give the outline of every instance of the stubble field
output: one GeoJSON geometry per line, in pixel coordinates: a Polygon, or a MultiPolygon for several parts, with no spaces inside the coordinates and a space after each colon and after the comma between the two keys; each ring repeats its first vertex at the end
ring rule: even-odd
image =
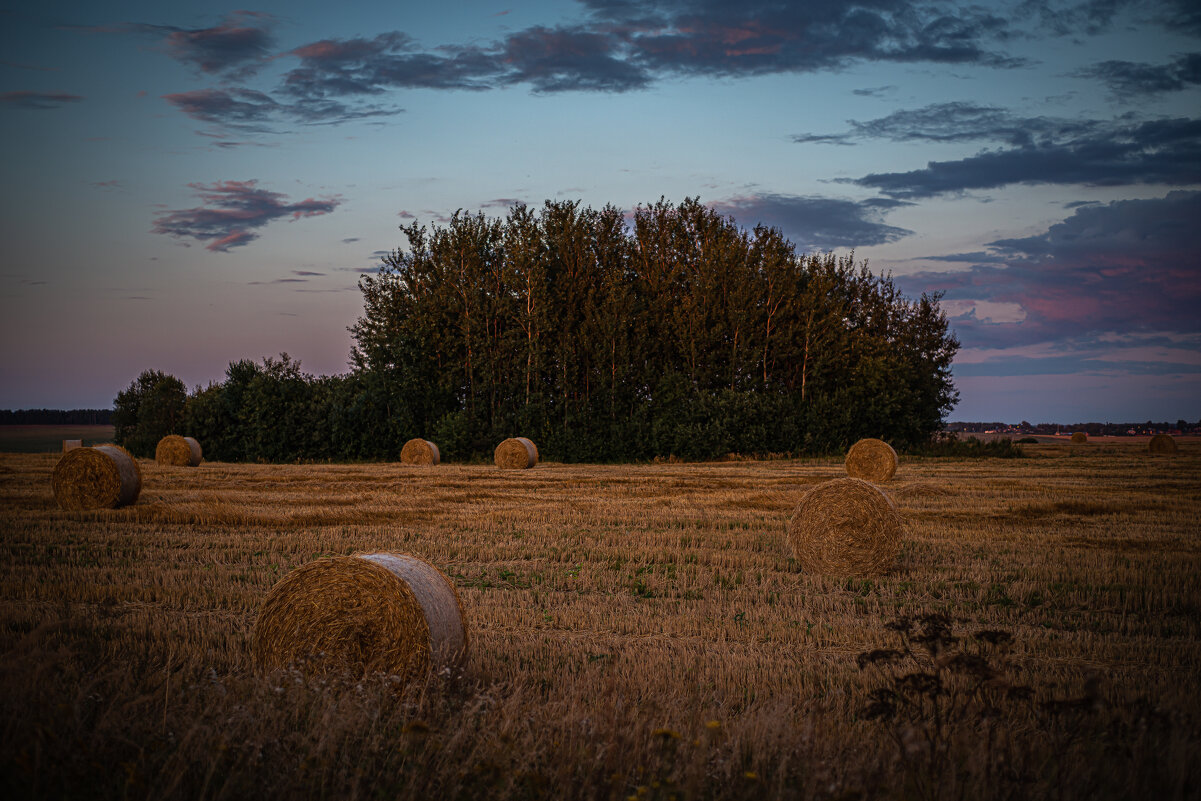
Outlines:
{"type": "Polygon", "coordinates": [[[897,569],[873,581],[808,575],[792,559],[784,527],[801,494],[814,483],[845,475],[839,460],[593,466],[542,464],[528,472],[469,466],[203,464],[197,468],[167,468],[142,460],[144,488],[134,507],[96,512],[63,512],[49,492],[55,455],[0,455],[0,789],[7,798],[923,798],[1197,798],[1201,788],[1201,522],[1201,442],[1185,441],[1176,457],[1150,456],[1142,443],[1026,446],[1027,459],[907,460],[885,489],[902,511],[908,531],[897,569]],[[472,644],[463,674],[399,690],[387,677],[310,679],[295,673],[256,674],[247,642],[268,589],[290,570],[321,556],[378,551],[410,552],[434,563],[455,580],[472,644]]]}

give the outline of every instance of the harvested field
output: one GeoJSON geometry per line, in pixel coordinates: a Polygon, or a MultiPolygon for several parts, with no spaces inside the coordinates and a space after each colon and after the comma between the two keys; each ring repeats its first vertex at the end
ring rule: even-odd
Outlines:
{"type": "Polygon", "coordinates": [[[454,464],[419,472],[397,464],[286,466],[209,463],[185,472],[142,460],[144,487],[136,505],[116,510],[61,511],[49,490],[56,455],[0,455],[0,716],[0,785],[19,798],[766,798],[1188,798],[1201,786],[1201,619],[1201,537],[1194,508],[1201,493],[1201,442],[1181,438],[1175,459],[1156,458],[1144,442],[1026,445],[1027,458],[972,461],[906,458],[904,472],[885,487],[906,521],[897,569],[871,580],[809,575],[793,560],[785,524],[806,488],[846,474],[841,460],[594,466],[545,463],[522,473],[454,464]],[[350,681],[254,671],[249,636],[266,593],[286,572],[320,557],[380,551],[410,553],[430,561],[455,581],[472,645],[461,675],[400,689],[389,678],[350,681]]]}

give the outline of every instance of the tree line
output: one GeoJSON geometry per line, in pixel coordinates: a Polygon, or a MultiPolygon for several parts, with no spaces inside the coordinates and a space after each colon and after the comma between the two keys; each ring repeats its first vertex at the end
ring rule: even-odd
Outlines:
{"type": "Polygon", "coordinates": [[[199,438],[209,459],[270,461],[395,459],[407,438],[431,438],[449,459],[486,458],[506,436],[530,436],[549,460],[611,461],[670,456],[709,459],[729,452],[810,454],[840,452],[862,436],[882,437],[902,449],[927,442],[957,398],[949,370],[958,346],[935,294],[906,299],[887,276],[874,274],[851,255],[799,254],[777,229],[746,230],[692,198],[677,205],[661,201],[626,215],[611,205],[597,211],[575,202],[548,201],[538,211],[518,204],[503,219],[457,213],[443,226],[402,225],[409,247],[388,253],[378,273],[360,279],[364,313],[352,327],[351,371],[346,375],[313,377],[287,356],[231,363],[224,380],[187,395],[171,376],[148,370],[116,400],[117,437],[144,450],[155,437],[138,433],[143,417],[199,438]]]}
{"type": "Polygon", "coordinates": [[[113,409],[77,409],[67,410],[43,409],[0,410],[0,425],[111,425],[113,409]]]}

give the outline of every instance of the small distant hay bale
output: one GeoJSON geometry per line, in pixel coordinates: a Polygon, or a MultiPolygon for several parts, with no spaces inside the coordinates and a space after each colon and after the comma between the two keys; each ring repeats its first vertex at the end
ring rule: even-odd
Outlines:
{"type": "Polygon", "coordinates": [[[1171,436],[1165,433],[1156,433],[1150,440],[1148,444],[1149,452],[1157,454],[1175,454],[1179,451],[1176,442],[1171,436]]]}
{"type": "Polygon", "coordinates": [[[168,435],[160,440],[156,448],[155,460],[157,464],[169,466],[198,466],[202,458],[202,451],[198,441],[193,438],[176,435],[168,435]]]}
{"type": "Polygon", "coordinates": [[[1072,434],[1070,440],[1073,443],[1079,444],[1080,443],[1086,443],[1088,439],[1087,433],[1082,431],[1077,431],[1072,434]]]}
{"type": "Polygon", "coordinates": [[[858,441],[850,448],[846,456],[845,465],[849,477],[862,479],[878,483],[891,479],[896,473],[899,461],[896,452],[888,443],[876,438],[866,438],[858,441]]]}
{"type": "Polygon", "coordinates": [[[430,466],[437,466],[440,462],[440,453],[438,448],[433,442],[418,438],[408,440],[401,450],[401,462],[404,464],[430,466]]]}
{"type": "Polygon", "coordinates": [[[468,643],[460,599],[450,579],[428,562],[412,556],[390,552],[318,559],[292,571],[274,586],[266,597],[252,635],[252,650],[256,664],[264,671],[292,667],[313,674],[395,675],[407,682],[433,671],[446,676],[464,662],[468,643]]]}
{"type": "Polygon", "coordinates": [[[69,510],[85,510],[125,506],[135,502],[141,490],[142,479],[139,465],[132,455],[122,447],[110,443],[89,448],[81,447],[70,450],[59,459],[52,473],[52,488],[56,501],[61,508],[69,510]]]}
{"type": "Polygon", "coordinates": [[[816,485],[802,497],[788,524],[788,532],[796,557],[805,571],[822,575],[864,577],[879,575],[892,568],[900,551],[904,528],[902,519],[891,499],[870,482],[855,478],[838,478],[816,485]]]}
{"type": "Polygon", "coordinates": [[[76,439],[71,440],[62,440],[62,453],[66,453],[69,451],[82,447],[82,440],[76,439]]]}
{"type": "Polygon", "coordinates": [[[539,462],[539,453],[534,443],[529,439],[522,437],[508,438],[498,445],[494,452],[494,460],[496,465],[503,469],[526,469],[531,468],[539,462]]]}

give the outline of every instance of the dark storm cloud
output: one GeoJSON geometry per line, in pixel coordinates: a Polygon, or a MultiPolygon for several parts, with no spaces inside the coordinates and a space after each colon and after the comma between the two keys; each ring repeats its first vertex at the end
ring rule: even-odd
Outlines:
{"type": "Polygon", "coordinates": [[[227,15],[221,23],[213,27],[193,29],[144,23],[125,23],[82,28],[94,33],[130,33],[154,36],[159,39],[161,48],[173,58],[209,74],[224,74],[230,77],[250,75],[268,60],[274,40],[270,32],[275,20],[271,15],[252,11],[236,11],[227,15]]]}
{"type": "Polygon", "coordinates": [[[1201,53],[1190,53],[1178,57],[1168,64],[1156,65],[1116,60],[1102,62],[1077,72],[1078,76],[1098,79],[1105,83],[1113,93],[1125,98],[1136,98],[1168,92],[1179,91],[1201,83],[1201,53]]]}
{"type": "Polygon", "coordinates": [[[885,224],[883,218],[886,212],[896,207],[910,204],[888,199],[877,199],[858,202],[833,198],[762,194],[735,198],[709,204],[716,212],[731,216],[742,226],[748,228],[761,224],[777,228],[803,251],[820,251],[843,247],[855,247],[877,245],[895,241],[912,233],[905,229],[885,224]]]}
{"type": "Polygon", "coordinates": [[[955,324],[968,347],[1002,347],[1068,339],[1107,332],[1169,332],[1192,335],[1201,331],[1201,258],[1197,246],[1196,220],[1201,219],[1201,191],[1177,191],[1159,199],[1121,201],[1078,208],[1073,215],[1037,236],[991,242],[989,254],[960,254],[947,260],[961,261],[974,256],[985,256],[964,272],[911,274],[896,280],[907,291],[943,290],[948,301],[982,301],[1020,305],[1026,316],[1019,324],[984,324],[970,314],[955,324]]]}
{"type": "Polygon", "coordinates": [[[333,211],[341,202],[339,198],[314,199],[310,198],[291,204],[282,194],[257,187],[256,180],[216,182],[210,185],[194,183],[189,185],[197,192],[206,205],[190,209],[167,211],[156,217],[153,232],[210,242],[205,247],[211,251],[227,252],[232,248],[245,245],[259,237],[255,230],[274,220],[287,217],[293,220],[327,214],[333,211]]]}
{"type": "Polygon", "coordinates": [[[84,100],[83,96],[75,95],[62,92],[52,92],[48,93],[25,91],[11,91],[0,94],[0,106],[11,108],[31,110],[46,110],[57,109],[66,103],[77,102],[84,100]]]}
{"type": "Polygon", "coordinates": [[[961,160],[928,163],[924,169],[903,172],[870,174],[852,182],[862,186],[875,188],[887,195],[900,198],[920,198],[968,190],[991,189],[1013,184],[1076,184],[1092,186],[1118,186],[1140,184],[1183,186],[1201,182],[1201,120],[1179,118],[1132,123],[1121,121],[1083,129],[1080,135],[1062,137],[1053,135],[1038,139],[1027,146],[985,151],[961,160]]]}

